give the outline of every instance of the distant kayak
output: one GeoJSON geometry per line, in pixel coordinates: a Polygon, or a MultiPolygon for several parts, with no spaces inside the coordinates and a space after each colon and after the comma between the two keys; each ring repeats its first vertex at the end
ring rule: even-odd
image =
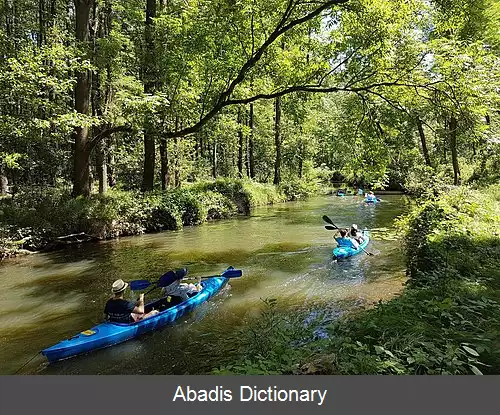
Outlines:
{"type": "Polygon", "coordinates": [[[41,353],[51,362],[67,358],[114,345],[139,336],[144,333],[153,331],[173,322],[190,311],[196,308],[206,301],[222,289],[228,282],[230,278],[220,277],[212,277],[201,282],[203,289],[192,297],[176,305],[172,306],[165,302],[165,298],[153,302],[145,306],[146,312],[154,308],[161,311],[159,313],[148,318],[134,323],[126,323],[104,322],[88,330],[83,331],[68,339],[60,342],[48,348],[44,349],[41,353]]]}
{"type": "Polygon", "coordinates": [[[347,258],[358,254],[362,252],[363,251],[361,250],[366,248],[370,240],[368,231],[363,231],[363,235],[366,239],[359,245],[358,249],[350,248],[352,247],[341,246],[337,246],[337,247],[333,249],[333,254],[334,258],[338,259],[343,258],[347,258]]]}

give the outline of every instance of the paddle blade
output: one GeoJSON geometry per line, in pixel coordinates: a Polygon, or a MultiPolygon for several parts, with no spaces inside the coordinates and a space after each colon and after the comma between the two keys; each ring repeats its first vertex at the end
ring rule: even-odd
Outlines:
{"type": "Polygon", "coordinates": [[[334,225],[333,221],[327,216],[325,215],[323,215],[322,218],[324,221],[332,225],[334,225]]]}
{"type": "Polygon", "coordinates": [[[242,276],[242,272],[243,271],[232,268],[234,269],[228,269],[225,271],[220,275],[221,277],[230,278],[237,278],[242,276]]]}
{"type": "Polygon", "coordinates": [[[174,282],[179,279],[175,272],[171,270],[161,276],[157,284],[157,287],[166,287],[173,283],[174,282]]]}
{"type": "Polygon", "coordinates": [[[143,290],[147,288],[153,284],[150,281],[146,280],[135,280],[130,282],[130,287],[132,291],[138,291],[143,290]]]}
{"type": "Polygon", "coordinates": [[[335,227],[330,225],[325,225],[325,228],[328,230],[336,230],[339,229],[335,227]]]}

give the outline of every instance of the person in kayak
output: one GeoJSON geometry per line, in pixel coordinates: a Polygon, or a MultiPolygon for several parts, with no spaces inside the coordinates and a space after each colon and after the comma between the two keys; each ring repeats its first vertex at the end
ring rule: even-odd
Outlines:
{"type": "MultiPolygon", "coordinates": [[[[197,294],[202,288],[201,281],[201,277],[199,277],[197,284],[187,283],[181,283],[181,280],[188,274],[188,270],[186,268],[175,270],[175,280],[169,285],[163,288],[162,289],[162,294],[165,296],[179,297],[182,301],[184,301],[197,294]]],[[[169,273],[174,273],[174,271],[170,271],[169,273]]]]}
{"type": "Polygon", "coordinates": [[[340,229],[340,239],[339,237],[335,237],[336,242],[337,242],[340,247],[346,247],[354,249],[358,249],[359,245],[357,241],[356,240],[349,237],[349,231],[346,229],[340,229]]]}
{"type": "Polygon", "coordinates": [[[377,199],[373,192],[374,191],[371,191],[365,195],[367,201],[377,201],[377,199]]]}
{"type": "Polygon", "coordinates": [[[356,224],[352,224],[350,231],[350,235],[349,236],[360,244],[365,240],[365,236],[359,231],[357,226],[356,224]]]}
{"type": "Polygon", "coordinates": [[[128,301],[124,299],[124,293],[129,284],[120,279],[118,279],[113,283],[112,288],[113,297],[108,300],[105,306],[104,313],[108,321],[123,323],[132,323],[149,317],[159,313],[156,309],[148,313],[145,313],[144,308],[144,293],[141,293],[137,302],[128,301]]]}

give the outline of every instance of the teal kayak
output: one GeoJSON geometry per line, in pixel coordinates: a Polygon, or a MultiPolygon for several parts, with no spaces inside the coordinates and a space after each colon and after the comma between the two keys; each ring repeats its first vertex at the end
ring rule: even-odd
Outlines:
{"type": "Polygon", "coordinates": [[[335,259],[347,258],[358,254],[362,252],[363,251],[361,250],[366,248],[368,244],[370,239],[368,231],[363,231],[363,236],[365,236],[365,240],[359,245],[358,249],[350,248],[352,247],[341,246],[337,246],[337,247],[333,249],[333,255],[335,259]]]}
{"type": "Polygon", "coordinates": [[[157,330],[178,319],[190,311],[196,308],[220,291],[228,282],[230,278],[222,277],[211,277],[201,282],[202,290],[192,297],[182,302],[172,306],[163,298],[150,303],[145,306],[145,311],[149,312],[153,308],[161,312],[146,319],[131,323],[104,322],[88,330],[83,331],[68,339],[62,341],[40,352],[51,362],[71,357],[124,342],[148,332],[157,330]]]}

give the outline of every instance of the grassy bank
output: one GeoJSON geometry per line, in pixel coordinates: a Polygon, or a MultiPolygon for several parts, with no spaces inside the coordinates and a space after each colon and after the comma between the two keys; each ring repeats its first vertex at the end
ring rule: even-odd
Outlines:
{"type": "Polygon", "coordinates": [[[198,225],[206,221],[225,218],[240,214],[250,214],[251,207],[304,198],[318,191],[318,186],[303,182],[291,183],[277,187],[273,185],[244,180],[220,179],[212,182],[200,182],[171,190],[144,194],[137,192],[112,190],[104,194],[95,194],[88,198],[72,198],[67,190],[59,188],[26,188],[16,194],[11,198],[5,198],[0,205],[0,258],[14,255],[22,250],[35,251],[46,249],[55,249],[68,244],[166,230],[180,229],[184,226],[198,225]]]}
{"type": "Polygon", "coordinates": [[[304,315],[296,315],[292,319],[269,311],[264,312],[257,328],[242,329],[241,336],[251,337],[251,333],[259,328],[265,329],[268,348],[264,349],[255,342],[247,342],[247,349],[242,351],[245,358],[226,363],[213,373],[297,373],[344,374],[500,374],[500,191],[497,186],[476,190],[459,188],[425,201],[421,199],[413,211],[399,222],[405,238],[409,282],[402,295],[372,308],[354,311],[332,324],[322,326],[329,338],[317,335],[321,319],[304,326],[304,315]]]}

